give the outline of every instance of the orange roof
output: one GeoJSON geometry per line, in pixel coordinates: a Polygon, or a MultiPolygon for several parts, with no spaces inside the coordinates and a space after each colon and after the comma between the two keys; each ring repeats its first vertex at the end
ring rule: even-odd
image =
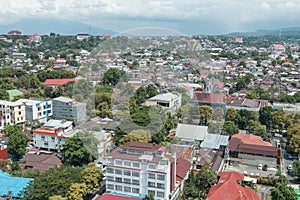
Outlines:
{"type": "Polygon", "coordinates": [[[49,85],[62,85],[66,84],[70,82],[75,82],[75,78],[72,78],[68,79],[46,79],[46,81],[42,84],[46,86],[49,85]]]}
{"type": "Polygon", "coordinates": [[[247,144],[255,145],[266,146],[270,146],[272,145],[268,142],[263,141],[261,137],[256,135],[250,134],[245,134],[241,133],[239,134],[235,134],[230,138],[233,139],[238,139],[242,142],[240,143],[247,144]]]}
{"type": "Polygon", "coordinates": [[[248,188],[243,187],[237,183],[238,180],[242,180],[244,179],[244,175],[236,172],[220,172],[218,175],[220,176],[219,183],[216,185],[212,186],[207,196],[206,200],[221,200],[219,199],[226,200],[260,200],[260,198],[258,194],[257,194],[252,190],[248,188]]]}

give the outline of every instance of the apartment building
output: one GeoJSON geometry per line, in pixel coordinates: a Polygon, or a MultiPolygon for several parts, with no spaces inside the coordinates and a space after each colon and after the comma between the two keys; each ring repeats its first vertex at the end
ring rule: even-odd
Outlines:
{"type": "Polygon", "coordinates": [[[163,108],[169,109],[172,113],[175,113],[177,109],[179,109],[181,106],[181,94],[171,93],[167,93],[163,94],[159,94],[153,97],[149,98],[146,102],[146,106],[154,106],[158,105],[162,107],[163,108]]]}
{"type": "Polygon", "coordinates": [[[137,196],[142,198],[148,194],[152,194],[157,199],[172,199],[174,193],[176,181],[176,160],[173,155],[166,153],[166,147],[155,144],[136,142],[130,142],[117,148],[106,158],[107,165],[106,170],[106,189],[108,193],[115,193],[121,195],[137,196]]]}
{"type": "Polygon", "coordinates": [[[26,111],[25,106],[23,103],[19,102],[12,102],[4,100],[0,100],[0,129],[2,130],[7,125],[12,125],[14,124],[21,125],[25,124],[26,120],[26,111]]]}
{"type": "Polygon", "coordinates": [[[52,100],[53,110],[53,118],[55,119],[59,119],[74,120],[75,123],[78,123],[86,120],[86,104],[84,103],[79,103],[72,99],[64,97],[57,97],[52,100]]]}
{"type": "Polygon", "coordinates": [[[30,122],[35,121],[43,122],[43,123],[47,122],[48,117],[52,116],[52,101],[50,100],[45,100],[27,99],[19,99],[17,102],[25,104],[26,110],[26,120],[30,122]]]}

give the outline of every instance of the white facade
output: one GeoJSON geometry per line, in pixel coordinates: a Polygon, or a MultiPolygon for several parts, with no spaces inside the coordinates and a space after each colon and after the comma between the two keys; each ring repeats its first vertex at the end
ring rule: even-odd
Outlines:
{"type": "Polygon", "coordinates": [[[25,124],[26,120],[26,113],[25,106],[23,103],[17,102],[13,102],[2,100],[0,100],[0,127],[1,131],[6,125],[21,124],[25,124]]]}
{"type": "Polygon", "coordinates": [[[153,97],[152,97],[146,101],[146,106],[154,106],[158,105],[164,108],[168,109],[172,112],[175,113],[177,109],[179,109],[181,106],[181,94],[170,93],[166,93],[164,94],[160,94],[153,97]]]}

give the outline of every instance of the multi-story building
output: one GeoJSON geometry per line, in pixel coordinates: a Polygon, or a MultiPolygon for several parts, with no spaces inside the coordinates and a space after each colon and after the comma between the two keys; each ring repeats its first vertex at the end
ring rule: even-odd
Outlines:
{"type": "Polygon", "coordinates": [[[50,100],[44,100],[26,99],[19,99],[19,100],[15,102],[19,102],[25,104],[26,108],[26,120],[31,122],[33,121],[37,121],[45,123],[46,122],[48,117],[52,116],[52,101],[50,100]]]}
{"type": "Polygon", "coordinates": [[[153,106],[158,105],[162,107],[163,108],[169,109],[171,112],[175,113],[175,111],[181,107],[181,94],[171,93],[166,93],[164,94],[159,94],[153,97],[152,97],[146,101],[146,106],[153,106]]]}
{"type": "Polygon", "coordinates": [[[12,125],[14,124],[21,125],[25,124],[26,120],[25,106],[23,103],[19,102],[12,102],[4,100],[0,100],[0,129],[5,129],[3,128],[7,125],[12,125]]]}
{"type": "Polygon", "coordinates": [[[74,136],[71,134],[69,134],[69,131],[72,130],[73,126],[72,125],[72,121],[56,120],[51,120],[45,124],[41,127],[34,130],[33,133],[34,142],[34,146],[40,149],[41,147],[42,149],[55,150],[60,151],[61,147],[65,142],[66,138],[74,136]]]}
{"type": "Polygon", "coordinates": [[[78,123],[86,120],[86,104],[84,103],[79,103],[72,99],[64,97],[57,97],[52,100],[53,110],[53,118],[55,119],[59,119],[74,120],[75,123],[78,123]]]}
{"type": "Polygon", "coordinates": [[[106,189],[108,193],[113,192],[117,194],[143,197],[148,194],[152,194],[157,199],[173,199],[176,180],[176,160],[173,155],[166,153],[166,147],[155,144],[136,142],[130,142],[113,150],[106,160],[106,189]]]}

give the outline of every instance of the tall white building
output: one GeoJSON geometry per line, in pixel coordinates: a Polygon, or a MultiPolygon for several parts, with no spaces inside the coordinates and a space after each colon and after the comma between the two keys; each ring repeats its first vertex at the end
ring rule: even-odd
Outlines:
{"type": "Polygon", "coordinates": [[[171,199],[172,196],[175,189],[176,179],[176,159],[171,155],[166,153],[166,147],[155,144],[136,142],[130,142],[117,148],[107,157],[106,178],[106,190],[108,193],[113,192],[120,195],[127,195],[143,197],[148,194],[152,194],[157,199],[171,199]]]}
{"type": "Polygon", "coordinates": [[[23,103],[19,102],[12,102],[4,100],[0,100],[0,129],[2,130],[7,125],[15,125],[13,124],[21,125],[25,124],[26,120],[25,113],[25,106],[23,103]]]}

